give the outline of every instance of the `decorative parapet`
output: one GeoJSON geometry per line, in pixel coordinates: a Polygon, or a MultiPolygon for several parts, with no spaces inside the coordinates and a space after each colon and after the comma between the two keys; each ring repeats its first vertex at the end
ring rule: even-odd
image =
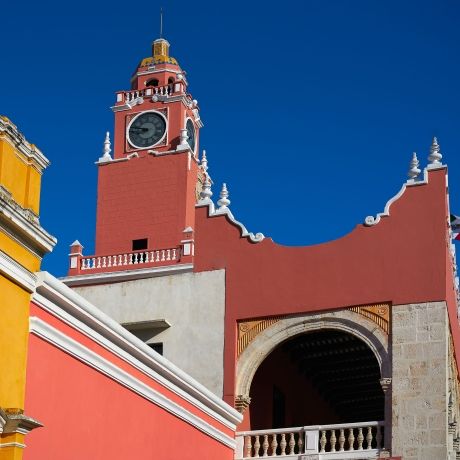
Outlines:
{"type": "Polygon", "coordinates": [[[415,152],[413,154],[408,174],[409,178],[403,185],[399,192],[389,200],[386,204],[383,212],[379,213],[375,216],[367,216],[364,221],[364,226],[373,226],[379,223],[382,217],[386,217],[390,215],[390,206],[403,195],[407,187],[412,186],[424,185],[428,183],[428,171],[446,168],[446,165],[441,163],[442,156],[440,151],[440,147],[435,136],[432,142],[430,149],[430,154],[428,158],[429,164],[423,169],[423,181],[418,178],[420,173],[419,162],[415,152]]]}

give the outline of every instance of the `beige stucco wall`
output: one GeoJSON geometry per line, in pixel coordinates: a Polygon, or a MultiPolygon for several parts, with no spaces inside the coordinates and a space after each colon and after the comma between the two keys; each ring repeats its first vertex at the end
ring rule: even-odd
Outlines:
{"type": "Polygon", "coordinates": [[[223,397],[223,368],[225,289],[225,269],[200,273],[189,273],[115,283],[107,285],[99,285],[79,287],[73,289],[121,324],[155,320],[165,320],[172,326],[158,332],[154,337],[144,338],[147,342],[162,342],[164,348],[163,355],[218,396],[223,397]]]}
{"type": "Polygon", "coordinates": [[[449,325],[445,302],[426,303],[392,306],[392,346],[393,364],[392,387],[392,455],[401,456],[405,460],[439,460],[448,458],[447,449],[448,428],[447,422],[448,358],[449,325]]]}

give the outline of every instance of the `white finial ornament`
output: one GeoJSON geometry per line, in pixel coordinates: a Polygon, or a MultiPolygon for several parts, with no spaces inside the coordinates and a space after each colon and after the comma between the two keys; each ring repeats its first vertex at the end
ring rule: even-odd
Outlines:
{"type": "Polygon", "coordinates": [[[415,180],[419,175],[421,171],[419,168],[419,161],[417,157],[416,152],[413,152],[412,160],[410,162],[410,168],[408,172],[408,175],[410,179],[415,180]]]}
{"type": "Polygon", "coordinates": [[[224,182],[220,193],[220,198],[217,203],[219,206],[219,210],[227,209],[231,202],[228,198],[229,194],[226,184],[224,182]]]}
{"type": "Polygon", "coordinates": [[[201,163],[202,169],[204,173],[206,173],[208,169],[208,163],[206,155],[206,150],[203,150],[202,158],[201,163]]]}
{"type": "Polygon", "coordinates": [[[211,196],[212,198],[213,193],[211,189],[211,181],[208,175],[206,173],[206,178],[203,184],[203,187],[201,193],[200,191],[200,196],[201,200],[206,201],[211,201],[211,196]]]}
{"type": "Polygon", "coordinates": [[[104,142],[103,151],[103,156],[99,158],[100,163],[101,162],[110,161],[112,160],[111,154],[110,156],[111,148],[110,134],[107,130],[104,142]]]}
{"type": "Polygon", "coordinates": [[[438,166],[442,164],[441,162],[442,156],[438,142],[436,137],[433,137],[432,146],[431,144],[430,150],[430,154],[428,158],[430,165],[438,166]]]}

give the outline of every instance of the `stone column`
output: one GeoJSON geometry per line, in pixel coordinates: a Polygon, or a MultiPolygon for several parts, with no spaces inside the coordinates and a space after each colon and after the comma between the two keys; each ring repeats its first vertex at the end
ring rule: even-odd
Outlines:
{"type": "Polygon", "coordinates": [[[393,306],[392,311],[392,440],[392,455],[401,456],[405,460],[428,460],[448,458],[447,446],[448,440],[447,412],[448,400],[447,390],[448,384],[448,344],[449,334],[446,302],[425,303],[393,306]]]}
{"type": "Polygon", "coordinates": [[[386,377],[380,379],[380,383],[385,396],[384,414],[385,426],[383,445],[384,447],[381,457],[385,457],[385,454],[389,454],[391,451],[391,443],[392,413],[392,393],[391,388],[392,378],[386,377]]]}

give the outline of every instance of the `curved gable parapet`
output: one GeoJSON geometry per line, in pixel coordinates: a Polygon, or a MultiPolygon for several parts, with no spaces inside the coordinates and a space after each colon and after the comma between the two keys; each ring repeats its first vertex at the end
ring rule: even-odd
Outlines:
{"type": "Polygon", "coordinates": [[[255,233],[249,232],[245,226],[241,222],[237,221],[228,207],[223,207],[216,209],[214,203],[209,199],[202,199],[197,203],[196,207],[208,207],[208,217],[213,217],[225,215],[229,219],[230,223],[239,228],[241,237],[246,238],[253,243],[258,243],[264,240],[265,237],[263,233],[259,232],[255,233]]]}
{"type": "Polygon", "coordinates": [[[402,187],[397,194],[388,200],[384,208],[384,211],[379,213],[375,216],[367,216],[362,224],[368,227],[373,226],[379,223],[382,217],[388,217],[390,214],[390,208],[393,203],[401,198],[404,193],[408,187],[412,187],[417,186],[424,185],[428,184],[428,170],[439,169],[447,167],[443,165],[438,168],[424,168],[423,172],[424,174],[423,179],[419,180],[415,179],[410,179],[405,182],[402,187]]]}

